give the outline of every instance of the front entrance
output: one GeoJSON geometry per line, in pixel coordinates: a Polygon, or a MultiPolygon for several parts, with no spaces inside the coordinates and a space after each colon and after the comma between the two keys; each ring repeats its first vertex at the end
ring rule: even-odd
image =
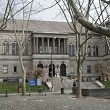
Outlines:
{"type": "Polygon", "coordinates": [[[66,76],[66,65],[65,64],[61,64],[60,67],[60,76],[66,76]]]}
{"type": "Polygon", "coordinates": [[[42,68],[43,70],[43,64],[39,63],[37,66],[37,68],[42,68]]]}
{"type": "Polygon", "coordinates": [[[49,67],[49,77],[52,77],[52,74],[54,78],[55,75],[55,65],[53,64],[54,65],[50,64],[49,67]],[[52,70],[53,67],[53,72],[52,70]]]}

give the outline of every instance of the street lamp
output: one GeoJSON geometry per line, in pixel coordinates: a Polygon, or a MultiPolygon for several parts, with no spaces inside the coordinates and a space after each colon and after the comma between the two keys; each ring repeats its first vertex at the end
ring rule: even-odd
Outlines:
{"type": "Polygon", "coordinates": [[[52,80],[52,84],[51,93],[53,89],[53,66],[52,61],[53,63],[52,59],[53,61],[52,56],[52,44],[51,47],[51,74],[52,80]]]}
{"type": "MultiPolygon", "coordinates": [[[[53,50],[55,49],[52,49],[52,43],[51,45],[51,70],[52,68],[51,73],[52,80],[52,84],[51,93],[53,89],[53,59],[52,54],[53,56],[53,50]]],[[[56,37],[53,38],[56,39],[56,37]]]]}

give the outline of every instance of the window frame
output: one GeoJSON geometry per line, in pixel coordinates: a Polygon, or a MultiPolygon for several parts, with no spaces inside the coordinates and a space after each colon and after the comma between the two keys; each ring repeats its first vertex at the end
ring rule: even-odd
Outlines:
{"type": "Polygon", "coordinates": [[[14,73],[17,73],[17,66],[13,66],[13,71],[14,73]],[[15,68],[16,68],[16,69],[15,68]],[[15,71],[16,70],[16,71],[15,71]]]}
{"type": "Polygon", "coordinates": [[[2,44],[2,54],[5,55],[9,55],[9,42],[8,41],[4,41],[2,44]]]}
{"type": "Polygon", "coordinates": [[[69,45],[69,56],[74,56],[75,54],[75,50],[74,45],[75,44],[71,43],[69,45]]]}
{"type": "Polygon", "coordinates": [[[89,64],[87,67],[87,73],[91,73],[91,66],[89,64]]]}
{"type": "Polygon", "coordinates": [[[19,53],[19,47],[17,41],[14,41],[12,44],[12,55],[18,55],[19,53]]]}
{"type": "Polygon", "coordinates": [[[5,74],[9,73],[8,72],[8,65],[2,65],[2,72],[5,74]]]}

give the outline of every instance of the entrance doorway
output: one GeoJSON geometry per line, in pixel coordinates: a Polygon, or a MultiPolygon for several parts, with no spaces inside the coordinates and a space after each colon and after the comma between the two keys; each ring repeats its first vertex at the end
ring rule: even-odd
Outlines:
{"type": "Polygon", "coordinates": [[[39,63],[37,66],[37,68],[42,68],[43,70],[43,64],[39,63]]]}
{"type": "Polygon", "coordinates": [[[49,77],[52,77],[52,71],[53,73],[53,78],[55,75],[55,65],[54,64],[50,64],[49,67],[49,77]],[[52,70],[53,67],[53,72],[52,70]]]}
{"type": "Polygon", "coordinates": [[[66,76],[66,65],[65,64],[61,64],[60,67],[60,76],[66,76]]]}

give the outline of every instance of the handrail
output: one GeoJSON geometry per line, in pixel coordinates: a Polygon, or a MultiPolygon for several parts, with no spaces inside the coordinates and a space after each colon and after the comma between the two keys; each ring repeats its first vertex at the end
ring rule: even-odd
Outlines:
{"type": "Polygon", "coordinates": [[[88,90],[88,86],[86,82],[85,84],[83,81],[83,85],[84,83],[88,90]]]}
{"type": "Polygon", "coordinates": [[[69,89],[73,88],[72,87],[66,80],[67,79],[63,79],[64,86],[68,88],[69,89]]]}

